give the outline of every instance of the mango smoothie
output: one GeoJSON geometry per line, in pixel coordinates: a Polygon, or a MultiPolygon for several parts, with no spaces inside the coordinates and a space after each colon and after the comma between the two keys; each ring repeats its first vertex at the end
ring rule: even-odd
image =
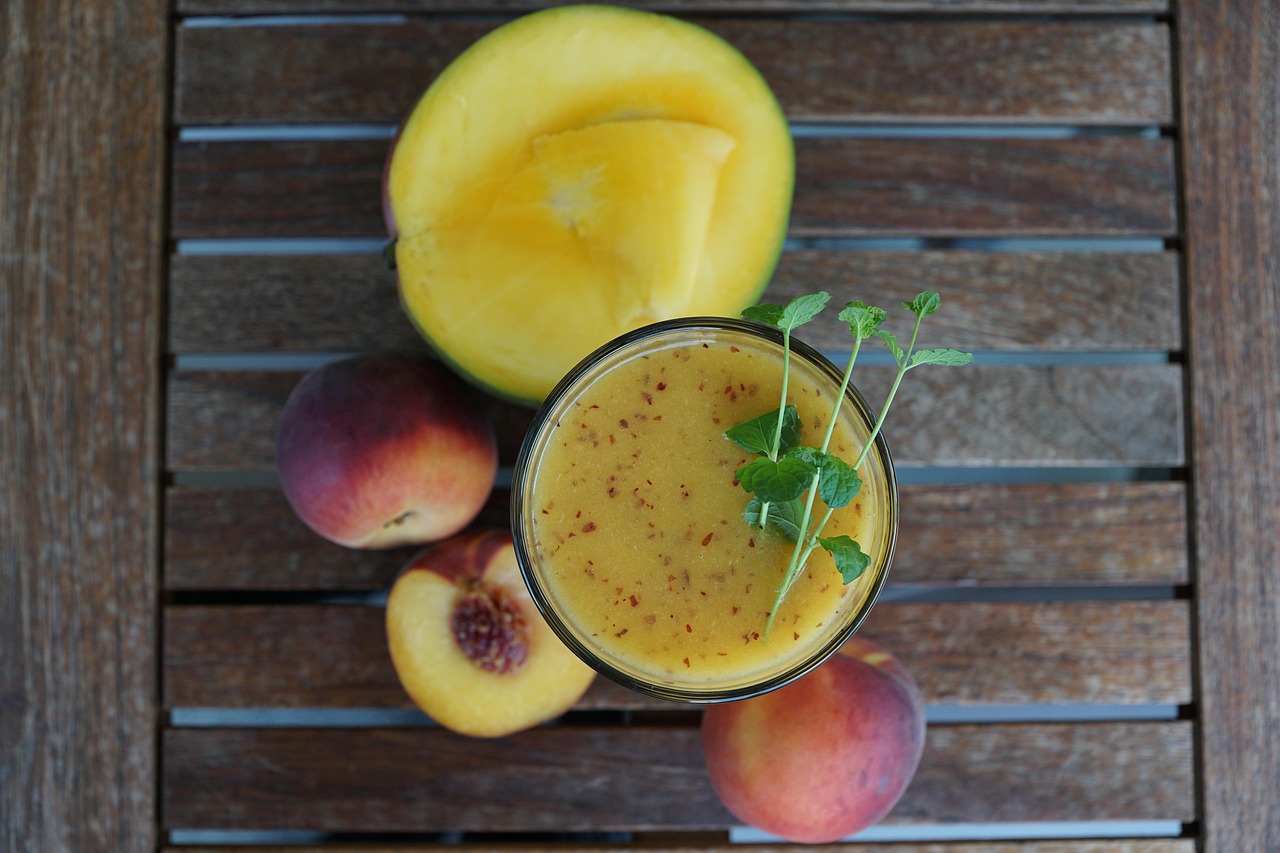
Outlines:
{"type": "MultiPolygon", "coordinates": [[[[513,515],[522,567],[539,606],[566,644],[602,672],[634,688],[667,698],[706,701],[734,698],[778,686],[817,665],[853,631],[883,584],[896,528],[896,489],[887,451],[879,441],[860,472],[865,484],[857,498],[833,516],[822,535],[849,534],[872,556],[872,564],[858,581],[845,585],[830,556],[819,548],[787,595],[767,637],[764,628],[795,543],[776,530],[750,527],[741,516],[749,497],[733,474],[755,456],[723,437],[728,428],[779,407],[782,376],[780,337],[751,324],[703,319],[659,324],[631,335],[560,384],[523,448],[513,487],[513,515]]],[[[794,341],[788,398],[799,410],[805,444],[821,443],[841,378],[819,355],[794,341]]],[[[857,456],[873,419],[852,393],[846,399],[829,449],[850,462],[857,456]]]]}

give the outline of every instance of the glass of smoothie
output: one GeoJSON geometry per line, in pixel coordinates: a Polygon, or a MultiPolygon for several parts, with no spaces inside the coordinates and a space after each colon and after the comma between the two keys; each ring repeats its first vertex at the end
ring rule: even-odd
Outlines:
{"type": "MultiPolygon", "coordinates": [[[[521,449],[512,481],[512,525],[520,568],[538,608],[563,642],[597,671],[629,688],[660,698],[689,702],[721,702],[762,694],[806,674],[834,653],[864,619],[885,583],[896,537],[899,498],[890,453],[880,435],[858,472],[864,483],[854,502],[836,511],[821,535],[848,534],[872,560],[860,578],[845,585],[828,552],[815,549],[766,633],[766,623],[795,544],[780,531],[749,526],[742,513],[750,497],[736,481],[734,472],[756,457],[724,437],[725,429],[779,408],[783,371],[783,338],[776,328],[731,319],[702,317],[655,323],[619,337],[590,355],[563,379],[543,403],[521,449]]],[[[841,372],[817,351],[793,338],[787,400],[799,410],[803,444],[820,445],[841,383],[841,372]]],[[[851,384],[828,449],[852,464],[873,430],[875,416],[851,384]]]]}

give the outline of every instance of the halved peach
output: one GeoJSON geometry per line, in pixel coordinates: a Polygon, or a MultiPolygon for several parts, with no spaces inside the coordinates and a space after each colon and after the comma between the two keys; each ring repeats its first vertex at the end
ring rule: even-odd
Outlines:
{"type": "Polygon", "coordinates": [[[522,579],[509,532],[496,530],[461,535],[421,551],[401,572],[394,583],[387,603],[386,626],[390,653],[397,675],[413,702],[438,723],[458,733],[478,737],[501,737],[562,715],[582,696],[596,674],[561,643],[539,614],[522,579]]]}

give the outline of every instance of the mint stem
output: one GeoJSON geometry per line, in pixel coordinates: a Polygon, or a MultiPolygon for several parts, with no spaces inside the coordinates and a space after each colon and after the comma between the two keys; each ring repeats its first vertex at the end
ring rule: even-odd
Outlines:
{"type": "MultiPolygon", "coordinates": [[[[819,485],[820,473],[815,473],[808,490],[804,513],[798,528],[799,532],[793,553],[766,622],[764,637],[768,636],[775,617],[781,607],[782,602],[807,562],[808,557],[816,545],[817,538],[833,511],[828,509],[821,524],[808,540],[808,549],[801,555],[801,547],[805,542],[812,513],[812,509],[819,485]]],[[[855,343],[836,398],[821,449],[825,454],[832,439],[840,408],[844,400],[860,349],[861,338],[855,338],[855,343]]],[[[787,373],[784,360],[783,403],[785,407],[786,380],[787,373]]],[[[763,523],[769,505],[763,504],[761,514],[763,523]]],[[[781,418],[778,425],[780,437],[781,418]]]]}
{"type": "Polygon", "coordinates": [[[865,460],[882,428],[889,410],[904,376],[909,368],[910,359],[913,352],[922,320],[921,316],[917,314],[911,339],[906,351],[903,355],[899,368],[878,418],[862,449],[853,466],[855,470],[859,469],[865,460]]]}
{"type": "MultiPolygon", "coordinates": [[[[784,328],[783,333],[784,354],[783,373],[778,419],[769,457],[772,461],[776,461],[780,450],[782,432],[784,424],[788,391],[790,356],[790,328],[784,328]]],[[[765,530],[770,507],[770,502],[762,502],[760,512],[759,527],[765,530]]]]}

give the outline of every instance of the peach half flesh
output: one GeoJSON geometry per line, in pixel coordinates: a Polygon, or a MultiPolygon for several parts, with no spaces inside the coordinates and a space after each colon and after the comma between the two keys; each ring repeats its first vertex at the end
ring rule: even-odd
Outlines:
{"type": "Polygon", "coordinates": [[[799,681],[762,696],[708,708],[702,719],[703,748],[712,785],[728,810],[746,823],[792,842],[826,843],[842,839],[876,823],[894,807],[912,779],[923,752],[926,726],[924,701],[911,675],[896,657],[870,641],[855,635],[833,657],[799,681]]]}
{"type": "Polygon", "coordinates": [[[540,615],[521,578],[510,533],[496,530],[458,536],[421,551],[402,571],[394,583],[387,603],[386,628],[391,660],[403,687],[417,706],[445,728],[473,737],[501,737],[536,725],[565,713],[583,694],[596,674],[562,644],[540,615]]]}

